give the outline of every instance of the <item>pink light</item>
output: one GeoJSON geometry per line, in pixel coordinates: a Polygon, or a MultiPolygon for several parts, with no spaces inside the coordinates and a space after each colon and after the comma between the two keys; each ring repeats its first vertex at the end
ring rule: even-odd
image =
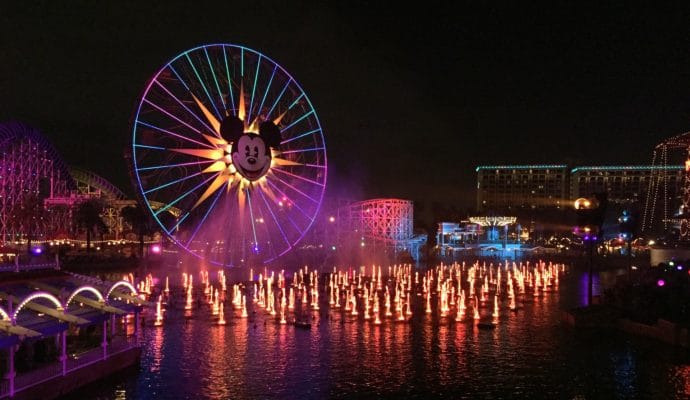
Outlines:
{"type": "Polygon", "coordinates": [[[659,279],[657,282],[657,284],[659,287],[663,287],[665,285],[665,281],[663,279],[659,279]]]}
{"type": "Polygon", "coordinates": [[[160,254],[161,252],[161,246],[159,245],[153,245],[151,248],[152,253],[156,254],[160,254]]]}

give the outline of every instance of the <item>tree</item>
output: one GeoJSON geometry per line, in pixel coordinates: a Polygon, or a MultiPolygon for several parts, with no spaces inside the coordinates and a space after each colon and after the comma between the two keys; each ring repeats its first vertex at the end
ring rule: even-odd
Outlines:
{"type": "Polygon", "coordinates": [[[87,252],[90,252],[91,246],[91,236],[94,231],[101,231],[107,228],[101,217],[104,208],[104,204],[100,199],[90,198],[77,204],[74,216],[76,225],[78,229],[84,229],[86,234],[87,248],[87,252]]]}
{"type": "Polygon", "coordinates": [[[136,233],[139,239],[139,254],[140,258],[143,258],[144,252],[144,235],[145,235],[151,232],[151,222],[146,212],[139,206],[126,206],[121,211],[121,216],[126,222],[132,226],[132,230],[136,233]]]}
{"type": "Polygon", "coordinates": [[[40,230],[43,226],[46,213],[41,200],[36,194],[31,193],[27,193],[16,203],[12,209],[11,216],[11,224],[14,225],[16,231],[20,232],[26,236],[27,240],[27,252],[31,254],[31,242],[36,232],[40,230]]]}

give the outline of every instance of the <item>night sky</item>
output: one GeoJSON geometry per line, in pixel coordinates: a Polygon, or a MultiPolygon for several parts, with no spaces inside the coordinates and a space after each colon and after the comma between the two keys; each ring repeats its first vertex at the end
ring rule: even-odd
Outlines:
{"type": "Polygon", "coordinates": [[[358,198],[397,197],[469,207],[475,206],[475,166],[485,164],[566,163],[580,165],[650,163],[653,146],[667,137],[690,130],[690,19],[686,9],[632,9],[619,4],[584,8],[574,1],[568,6],[487,5],[468,7],[458,4],[431,7],[429,2],[417,2],[415,7],[400,9],[400,2],[273,2],[255,1],[191,2],[173,7],[172,2],[71,2],[1,6],[0,14],[0,121],[20,120],[40,129],[63,155],[67,163],[92,170],[133,195],[122,152],[131,139],[131,116],[146,83],[158,69],[182,51],[207,43],[235,43],[260,51],[279,63],[299,81],[316,109],[324,129],[329,159],[329,195],[345,192],[358,198]]]}

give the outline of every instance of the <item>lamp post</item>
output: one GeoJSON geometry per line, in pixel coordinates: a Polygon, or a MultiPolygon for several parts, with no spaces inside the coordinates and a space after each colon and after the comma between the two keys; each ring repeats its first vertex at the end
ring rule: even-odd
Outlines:
{"type": "Polygon", "coordinates": [[[588,250],[588,264],[589,268],[588,277],[588,306],[591,306],[593,302],[593,250],[596,244],[597,238],[596,234],[590,230],[583,238],[588,250]]]}
{"type": "Polygon", "coordinates": [[[628,210],[624,210],[621,215],[618,219],[619,225],[619,229],[621,234],[627,241],[628,274],[629,278],[632,270],[632,242],[635,237],[635,234],[637,226],[637,220],[636,215],[628,210]]]}
{"type": "Polygon", "coordinates": [[[594,199],[580,198],[574,201],[574,206],[577,216],[577,225],[574,233],[582,237],[588,254],[588,306],[591,306],[593,302],[593,251],[597,241],[600,222],[598,217],[600,214],[596,212],[599,205],[598,201],[594,199]]]}

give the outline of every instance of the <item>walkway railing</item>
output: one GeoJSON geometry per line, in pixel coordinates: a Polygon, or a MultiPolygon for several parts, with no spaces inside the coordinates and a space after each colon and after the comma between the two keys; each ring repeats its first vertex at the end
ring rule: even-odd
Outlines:
{"type": "Polygon", "coordinates": [[[59,363],[53,363],[40,368],[39,368],[23,374],[18,374],[15,378],[15,392],[18,392],[25,388],[40,384],[57,376],[62,375],[62,365],[59,363]]]}
{"type": "Polygon", "coordinates": [[[0,265],[0,272],[14,272],[35,270],[58,269],[58,264],[53,262],[53,263],[29,264],[24,265],[6,264],[0,265]]]}
{"type": "MultiPolygon", "coordinates": [[[[18,374],[14,379],[15,394],[21,391],[55,378],[62,376],[62,363],[56,362],[22,374],[18,374]]],[[[66,368],[68,374],[77,370],[97,363],[103,361],[103,349],[99,347],[80,354],[75,358],[68,358],[66,368]]],[[[108,357],[131,349],[137,347],[138,343],[135,336],[125,337],[114,337],[106,349],[108,357]]],[[[6,377],[5,379],[0,380],[0,398],[5,398],[9,396],[9,381],[6,377]]]]}

